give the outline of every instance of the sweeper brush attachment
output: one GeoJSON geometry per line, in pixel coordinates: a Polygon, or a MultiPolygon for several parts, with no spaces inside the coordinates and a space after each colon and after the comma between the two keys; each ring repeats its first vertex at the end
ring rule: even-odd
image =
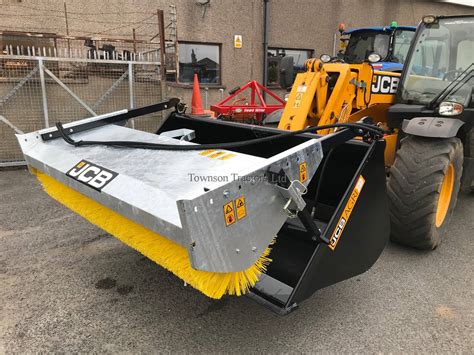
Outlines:
{"type": "Polygon", "coordinates": [[[379,128],[364,122],[341,125],[335,133],[324,136],[315,135],[315,128],[292,132],[187,116],[177,110],[171,113],[155,134],[124,127],[127,120],[175,106],[181,108],[178,100],[173,99],[152,106],[104,115],[17,136],[30,169],[39,179],[47,193],[64,205],[170,271],[209,297],[220,298],[225,294],[240,295],[245,293],[281,313],[286,313],[318,289],[366,271],[378,258],[388,238],[389,227],[385,193],[385,178],[383,160],[384,142],[379,128]],[[351,139],[358,135],[362,140],[351,139]]]}

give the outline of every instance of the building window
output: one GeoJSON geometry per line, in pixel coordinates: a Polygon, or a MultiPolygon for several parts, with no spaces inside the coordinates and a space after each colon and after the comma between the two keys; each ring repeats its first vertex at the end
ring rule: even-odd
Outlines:
{"type": "Polygon", "coordinates": [[[178,83],[193,83],[194,74],[198,75],[199,82],[202,84],[221,84],[220,48],[219,44],[196,43],[186,42],[179,42],[179,72],[178,83]]]}
{"type": "Polygon", "coordinates": [[[287,69],[285,63],[291,63],[291,61],[282,58],[292,57],[292,68],[291,79],[292,83],[297,73],[304,71],[304,63],[307,59],[311,58],[313,54],[313,50],[303,49],[270,48],[268,51],[268,86],[281,87],[283,82],[282,77],[287,69]]]}

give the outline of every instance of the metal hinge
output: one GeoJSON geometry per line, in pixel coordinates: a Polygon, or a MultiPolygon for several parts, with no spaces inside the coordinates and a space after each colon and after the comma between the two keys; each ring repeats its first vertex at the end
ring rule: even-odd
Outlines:
{"type": "Polygon", "coordinates": [[[352,84],[356,86],[358,88],[366,88],[367,85],[366,82],[362,81],[358,81],[354,78],[353,77],[350,81],[350,84],[352,84]]]}
{"type": "Polygon", "coordinates": [[[289,218],[293,218],[297,217],[297,213],[305,208],[306,204],[302,196],[307,193],[307,187],[298,180],[292,180],[288,188],[286,188],[277,185],[281,194],[288,199],[286,203],[283,208],[289,218]]]}

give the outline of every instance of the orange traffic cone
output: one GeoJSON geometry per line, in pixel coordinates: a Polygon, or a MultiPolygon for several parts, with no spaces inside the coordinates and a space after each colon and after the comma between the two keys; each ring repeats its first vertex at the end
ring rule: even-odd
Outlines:
{"type": "Polygon", "coordinates": [[[198,78],[197,74],[194,74],[193,94],[192,95],[192,107],[191,114],[194,115],[205,115],[205,113],[202,106],[202,102],[199,85],[198,78]]]}

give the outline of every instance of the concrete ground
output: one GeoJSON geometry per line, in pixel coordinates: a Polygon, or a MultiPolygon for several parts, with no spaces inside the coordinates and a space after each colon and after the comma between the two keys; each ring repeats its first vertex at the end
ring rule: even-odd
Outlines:
{"type": "Polygon", "coordinates": [[[474,353],[473,245],[474,215],[474,194],[461,194],[447,238],[441,247],[432,252],[420,252],[389,244],[374,267],[367,273],[317,292],[294,312],[285,317],[278,316],[246,297],[212,301],[128,247],[64,208],[44,194],[36,181],[25,170],[15,171],[0,171],[0,352],[150,352],[154,351],[207,352],[340,352],[359,353],[363,352],[424,353],[441,352],[474,353]]]}

